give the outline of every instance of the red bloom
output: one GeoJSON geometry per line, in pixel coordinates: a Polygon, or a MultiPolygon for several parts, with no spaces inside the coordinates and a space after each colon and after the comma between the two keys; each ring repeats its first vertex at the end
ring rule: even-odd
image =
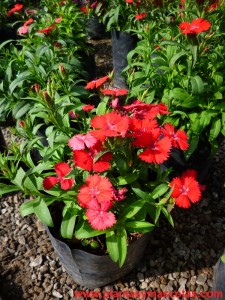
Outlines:
{"type": "Polygon", "coordinates": [[[86,180],[86,184],[83,185],[80,189],[78,195],[78,201],[81,206],[84,207],[89,208],[88,203],[92,200],[97,200],[99,204],[112,201],[113,197],[113,188],[111,182],[105,177],[94,174],[95,175],[90,175],[86,180]]]}
{"type": "Polygon", "coordinates": [[[140,119],[146,118],[153,119],[159,114],[169,114],[168,109],[166,105],[162,103],[156,104],[148,104],[143,102],[139,100],[136,100],[131,104],[123,106],[122,109],[133,114],[133,117],[138,118],[142,118],[140,119]]]}
{"type": "Polygon", "coordinates": [[[40,30],[38,30],[38,33],[50,34],[51,31],[55,28],[55,24],[54,24],[50,26],[40,30]]]}
{"type": "Polygon", "coordinates": [[[88,14],[88,11],[86,7],[82,6],[81,8],[80,6],[80,9],[83,13],[88,14]]]}
{"type": "Polygon", "coordinates": [[[15,12],[19,11],[23,8],[23,4],[15,4],[13,8],[8,12],[7,11],[7,16],[9,16],[15,12]]]}
{"type": "Polygon", "coordinates": [[[135,17],[136,20],[140,20],[146,17],[146,13],[140,13],[142,14],[137,14],[135,17]]]}
{"type": "Polygon", "coordinates": [[[126,89],[110,88],[112,89],[104,89],[100,92],[102,92],[102,94],[107,95],[111,95],[116,97],[126,95],[128,94],[128,90],[126,89]]]}
{"type": "Polygon", "coordinates": [[[149,163],[153,163],[158,164],[162,163],[166,160],[168,159],[171,147],[171,142],[169,138],[167,137],[162,137],[161,139],[160,129],[157,128],[148,133],[144,133],[136,138],[133,143],[135,146],[144,147],[148,148],[138,155],[140,159],[149,163]]]}
{"type": "Polygon", "coordinates": [[[84,150],[86,146],[88,148],[89,148],[95,145],[97,141],[95,137],[92,134],[88,133],[86,134],[78,134],[73,137],[68,141],[68,145],[74,150],[84,150]]]}
{"type": "Polygon", "coordinates": [[[215,10],[218,6],[218,4],[219,0],[216,0],[214,3],[209,6],[208,10],[209,12],[215,10]]]}
{"type": "Polygon", "coordinates": [[[91,132],[97,139],[101,140],[105,140],[106,137],[125,136],[129,126],[129,118],[120,114],[116,112],[109,112],[104,115],[96,116],[91,120],[91,126],[98,130],[95,130],[91,132]]]}
{"type": "Polygon", "coordinates": [[[85,87],[85,89],[92,89],[97,88],[103,85],[109,78],[109,76],[105,76],[96,80],[94,80],[88,83],[87,84],[85,87]]]}
{"type": "Polygon", "coordinates": [[[197,176],[197,172],[193,170],[187,170],[182,174],[180,178],[178,177],[174,178],[171,182],[170,185],[173,189],[171,196],[171,197],[175,198],[175,204],[180,207],[186,208],[190,207],[192,201],[192,203],[194,203],[198,202],[201,198],[201,189],[202,191],[201,185],[197,182],[196,178],[197,176]]]}
{"type": "Polygon", "coordinates": [[[23,26],[27,26],[34,22],[34,19],[33,18],[29,18],[24,24],[23,26]]]}
{"type": "Polygon", "coordinates": [[[189,145],[188,142],[188,137],[186,133],[182,130],[179,130],[175,131],[175,129],[173,125],[169,124],[165,124],[163,130],[162,128],[162,132],[164,135],[169,137],[172,143],[172,146],[179,149],[183,150],[187,150],[189,145]]]}
{"type": "Polygon", "coordinates": [[[150,132],[154,129],[158,127],[158,124],[156,120],[146,119],[131,118],[130,127],[131,132],[133,132],[135,136],[136,136],[143,133],[144,132],[150,132]]]}
{"type": "Polygon", "coordinates": [[[121,201],[125,199],[125,195],[123,195],[127,192],[127,188],[124,188],[117,190],[114,188],[113,189],[113,200],[117,201],[121,201]]]}
{"type": "Polygon", "coordinates": [[[53,21],[56,23],[60,23],[62,20],[62,16],[61,16],[53,21]]]}
{"type": "Polygon", "coordinates": [[[110,167],[110,162],[112,158],[112,153],[110,152],[104,153],[100,157],[100,152],[105,150],[104,149],[100,141],[93,146],[93,147],[88,149],[88,151],[86,150],[82,150],[74,151],[73,153],[74,161],[75,165],[83,169],[88,171],[101,172],[108,170],[110,167]]]}
{"type": "Polygon", "coordinates": [[[179,26],[180,30],[181,30],[182,34],[197,34],[205,31],[209,29],[211,26],[210,22],[201,18],[197,18],[190,23],[186,22],[181,23],[179,26]]]}
{"type": "Polygon", "coordinates": [[[59,182],[61,187],[63,190],[67,190],[71,188],[72,187],[74,183],[74,179],[70,179],[64,178],[66,175],[70,173],[72,169],[70,167],[67,163],[60,162],[60,163],[55,164],[55,172],[57,173],[57,177],[53,176],[49,176],[44,179],[43,181],[43,185],[44,189],[49,190],[59,182]]]}
{"type": "Polygon", "coordinates": [[[97,201],[93,200],[89,202],[87,211],[86,212],[87,219],[91,226],[93,228],[97,230],[104,230],[113,226],[116,222],[115,216],[112,212],[108,212],[111,206],[111,202],[105,202],[101,204],[97,201]]]}
{"type": "Polygon", "coordinates": [[[133,3],[133,0],[126,0],[126,3],[133,3]]]}
{"type": "Polygon", "coordinates": [[[23,26],[18,29],[18,34],[22,35],[20,34],[26,34],[28,32],[29,28],[28,26],[23,26]]]}
{"type": "Polygon", "coordinates": [[[86,105],[82,107],[85,112],[88,112],[94,109],[95,106],[93,105],[87,104],[89,105],[86,105]]]}

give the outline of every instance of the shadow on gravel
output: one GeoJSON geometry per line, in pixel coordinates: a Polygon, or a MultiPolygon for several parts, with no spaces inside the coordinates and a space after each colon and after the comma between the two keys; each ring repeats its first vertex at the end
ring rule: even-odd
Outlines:
{"type": "Polygon", "coordinates": [[[9,281],[9,279],[5,280],[4,276],[0,276],[0,300],[24,300],[23,296],[23,292],[22,288],[17,285],[13,281],[9,281]]]}

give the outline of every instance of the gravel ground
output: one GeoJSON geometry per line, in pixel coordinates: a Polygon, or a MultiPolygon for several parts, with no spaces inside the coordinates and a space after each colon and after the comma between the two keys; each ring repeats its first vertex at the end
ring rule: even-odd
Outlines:
{"type": "MultiPolygon", "coordinates": [[[[98,292],[103,293],[109,291],[125,292],[123,296],[111,295],[111,299],[133,299],[126,296],[126,291],[179,291],[208,291],[212,290],[213,267],[223,252],[225,244],[225,231],[223,227],[225,223],[225,195],[224,191],[225,173],[225,143],[223,143],[214,160],[205,183],[207,187],[202,201],[187,210],[176,208],[172,213],[176,225],[173,229],[165,220],[161,220],[161,226],[152,232],[152,237],[146,249],[145,254],[136,269],[120,280],[105,287],[95,289],[96,295],[92,294],[88,299],[98,299],[98,292]]],[[[43,228],[33,215],[22,219],[19,213],[19,206],[24,200],[22,195],[16,194],[7,197],[3,197],[0,202],[0,300],[10,300],[35,299],[39,300],[58,299],[79,299],[74,296],[74,291],[89,291],[84,287],[77,285],[65,272],[53,250],[49,239],[43,228]]],[[[93,42],[99,54],[97,61],[97,66],[101,67],[105,61],[108,65],[101,70],[101,74],[108,72],[111,61],[106,54],[111,50],[109,41],[93,42]]],[[[145,299],[160,299],[158,298],[148,297],[145,299]]],[[[204,299],[195,297],[190,299],[204,299]]]]}

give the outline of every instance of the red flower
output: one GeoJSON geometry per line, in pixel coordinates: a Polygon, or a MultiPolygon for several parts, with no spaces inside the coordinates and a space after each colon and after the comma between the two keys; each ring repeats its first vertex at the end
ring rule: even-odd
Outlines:
{"type": "Polygon", "coordinates": [[[136,136],[143,133],[144,132],[150,132],[154,129],[158,127],[158,124],[156,120],[146,119],[131,118],[130,127],[131,132],[133,132],[135,136],[136,136]]]}
{"type": "Polygon", "coordinates": [[[97,230],[104,230],[113,226],[116,222],[115,216],[112,212],[108,212],[108,211],[111,207],[111,202],[105,202],[100,204],[97,200],[93,200],[88,203],[88,208],[86,212],[87,219],[91,226],[93,228],[97,230]]]}
{"type": "Polygon", "coordinates": [[[128,90],[126,89],[110,88],[112,89],[104,89],[100,92],[102,92],[102,94],[107,95],[111,95],[116,97],[126,95],[128,94],[128,90]]]}
{"type": "Polygon", "coordinates": [[[209,6],[208,10],[209,12],[215,10],[218,6],[218,4],[219,0],[216,0],[214,3],[209,6]]]}
{"type": "Polygon", "coordinates": [[[38,30],[38,33],[50,34],[51,31],[55,28],[55,24],[54,24],[50,26],[40,30],[38,30]]]}
{"type": "Polygon", "coordinates": [[[167,137],[161,137],[160,129],[157,128],[148,133],[143,133],[134,140],[133,144],[136,146],[140,147],[144,147],[148,148],[138,155],[140,159],[149,163],[159,164],[164,162],[164,161],[168,159],[171,147],[171,142],[169,138],[167,137]]]}
{"type": "Polygon", "coordinates": [[[15,12],[19,11],[23,8],[23,4],[15,4],[13,8],[8,12],[7,11],[7,16],[9,16],[15,12]]]}
{"type": "Polygon", "coordinates": [[[101,142],[99,141],[91,148],[87,150],[82,150],[74,151],[73,153],[74,161],[75,165],[83,169],[88,171],[101,172],[108,170],[110,167],[110,162],[112,158],[112,153],[110,152],[103,153],[101,156],[99,155],[101,151],[104,151],[104,147],[103,149],[101,142]]]}
{"type": "Polygon", "coordinates": [[[113,189],[113,200],[117,201],[121,201],[125,199],[125,195],[123,195],[127,192],[127,188],[124,188],[117,190],[114,188],[113,189]]]}
{"type": "Polygon", "coordinates": [[[20,119],[19,124],[22,128],[25,126],[25,122],[22,120],[21,121],[20,119]]]}
{"type": "Polygon", "coordinates": [[[192,201],[192,203],[194,203],[198,202],[201,198],[201,192],[202,188],[200,184],[196,181],[197,173],[195,170],[187,170],[182,174],[180,178],[178,177],[174,178],[171,182],[170,185],[173,189],[171,196],[171,197],[175,198],[175,204],[180,207],[186,208],[190,207],[192,201]]]}
{"type": "Polygon", "coordinates": [[[142,14],[137,14],[135,17],[136,20],[140,20],[146,17],[146,13],[140,13],[142,14]]]}
{"type": "Polygon", "coordinates": [[[24,24],[23,26],[27,26],[34,22],[34,19],[33,18],[29,18],[24,24]]]}
{"type": "Polygon", "coordinates": [[[133,0],[126,0],[126,3],[133,3],[133,0]]]}
{"type": "Polygon", "coordinates": [[[86,105],[82,107],[83,109],[83,111],[88,112],[94,109],[95,106],[93,105],[87,104],[89,105],[86,105]]]}
{"type": "Polygon", "coordinates": [[[179,130],[175,131],[175,129],[173,125],[169,124],[165,124],[163,130],[162,128],[162,132],[164,135],[169,137],[172,143],[172,146],[179,149],[183,150],[187,150],[189,145],[188,142],[188,137],[186,133],[182,130],[179,130]]]}
{"type": "Polygon", "coordinates": [[[95,145],[97,141],[95,137],[92,134],[88,133],[86,134],[78,134],[73,137],[68,141],[68,145],[74,150],[84,150],[86,146],[88,148],[89,148],[95,145]]]}
{"type": "Polygon", "coordinates": [[[169,114],[168,109],[166,105],[162,103],[156,104],[148,104],[143,102],[139,100],[136,100],[131,104],[123,106],[122,109],[133,114],[133,117],[138,118],[142,118],[140,119],[146,118],[153,119],[159,114],[169,114]]]}
{"type": "Polygon", "coordinates": [[[86,14],[88,14],[88,11],[86,7],[82,6],[81,8],[80,6],[80,11],[81,11],[86,14]]]}
{"type": "Polygon", "coordinates": [[[90,175],[86,180],[86,184],[83,185],[80,189],[78,195],[78,201],[81,206],[84,207],[88,208],[89,207],[88,203],[92,200],[97,200],[99,204],[112,201],[113,197],[113,188],[111,182],[105,177],[94,174],[95,175],[90,175]]]}
{"type": "Polygon", "coordinates": [[[210,22],[201,18],[197,18],[190,23],[186,22],[181,23],[179,26],[180,30],[181,30],[182,34],[197,34],[202,32],[208,30],[211,26],[210,22]]]}
{"type": "Polygon", "coordinates": [[[92,89],[97,88],[103,85],[109,78],[109,76],[105,76],[96,80],[94,80],[88,83],[87,84],[85,87],[85,89],[92,89]]]}
{"type": "Polygon", "coordinates": [[[62,20],[62,16],[61,16],[53,21],[56,23],[60,23],[62,20]]]}
{"type": "Polygon", "coordinates": [[[18,29],[18,34],[22,35],[20,34],[26,34],[28,32],[29,28],[28,26],[23,26],[18,29]]]}
{"type": "Polygon", "coordinates": [[[109,112],[104,115],[96,116],[91,120],[91,126],[98,130],[95,130],[91,132],[97,139],[101,140],[105,140],[106,137],[125,136],[129,126],[129,118],[120,114],[116,112],[109,112]]]}
{"type": "Polygon", "coordinates": [[[71,188],[72,187],[74,183],[74,179],[71,179],[63,178],[70,173],[72,169],[70,167],[67,163],[60,162],[60,163],[55,164],[55,172],[57,173],[57,177],[53,176],[49,176],[44,179],[43,181],[43,185],[44,189],[48,190],[50,189],[58,183],[60,183],[60,185],[63,190],[67,190],[71,188]]]}

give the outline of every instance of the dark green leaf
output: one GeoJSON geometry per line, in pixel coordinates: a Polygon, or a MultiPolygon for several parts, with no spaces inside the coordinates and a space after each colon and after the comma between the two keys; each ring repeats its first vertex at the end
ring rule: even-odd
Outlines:
{"type": "Polygon", "coordinates": [[[43,223],[49,227],[53,227],[53,221],[50,213],[48,207],[43,199],[39,198],[33,205],[34,212],[37,216],[43,223]]]}
{"type": "Polygon", "coordinates": [[[111,231],[106,233],[106,241],[107,249],[111,258],[114,262],[117,262],[119,260],[119,256],[118,245],[117,237],[114,231],[111,231]]]}

